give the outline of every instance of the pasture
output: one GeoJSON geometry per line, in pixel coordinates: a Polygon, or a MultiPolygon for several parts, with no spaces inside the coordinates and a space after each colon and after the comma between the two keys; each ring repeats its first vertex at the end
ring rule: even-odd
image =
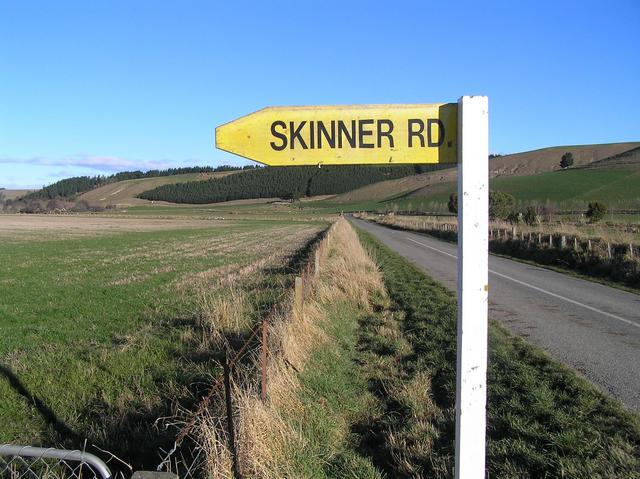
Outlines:
{"type": "Polygon", "coordinates": [[[327,224],[321,221],[261,220],[214,221],[198,218],[133,218],[86,216],[1,216],[0,221],[0,270],[2,334],[0,338],[0,442],[106,449],[137,464],[156,465],[158,447],[170,444],[176,431],[154,426],[154,421],[196,403],[217,365],[203,332],[203,320],[220,297],[232,297],[242,289],[244,301],[234,306],[241,308],[243,324],[235,324],[238,335],[266,307],[275,302],[290,279],[289,263],[327,224]]]}
{"type": "MultiPolygon", "coordinates": [[[[565,171],[554,171],[525,176],[503,176],[492,178],[490,182],[490,189],[512,194],[521,205],[536,204],[543,204],[548,201],[555,203],[558,210],[577,209],[585,209],[589,201],[603,201],[610,207],[622,209],[640,207],[640,170],[636,169],[570,169],[565,171]]],[[[449,195],[456,190],[455,181],[439,185],[400,197],[388,199],[380,204],[389,207],[394,206],[401,210],[410,208],[419,209],[434,203],[440,204],[445,210],[449,195]]]]}

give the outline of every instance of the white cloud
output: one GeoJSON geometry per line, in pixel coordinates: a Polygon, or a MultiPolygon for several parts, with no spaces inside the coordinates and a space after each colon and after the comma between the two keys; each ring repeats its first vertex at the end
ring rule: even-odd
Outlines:
{"type": "Polygon", "coordinates": [[[125,170],[139,170],[162,169],[174,167],[175,163],[165,161],[145,160],[141,161],[112,156],[76,155],[62,158],[33,157],[27,158],[16,158],[0,157],[0,164],[31,165],[65,167],[79,167],[94,170],[97,172],[113,172],[125,170]]]}

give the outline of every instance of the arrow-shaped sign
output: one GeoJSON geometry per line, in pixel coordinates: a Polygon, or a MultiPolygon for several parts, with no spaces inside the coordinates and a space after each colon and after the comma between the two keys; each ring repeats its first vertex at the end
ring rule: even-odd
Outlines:
{"type": "Polygon", "coordinates": [[[457,163],[457,104],[328,106],[298,107],[269,107],[216,128],[216,147],[221,149],[270,166],[303,165],[401,164],[412,163],[457,163]]]}

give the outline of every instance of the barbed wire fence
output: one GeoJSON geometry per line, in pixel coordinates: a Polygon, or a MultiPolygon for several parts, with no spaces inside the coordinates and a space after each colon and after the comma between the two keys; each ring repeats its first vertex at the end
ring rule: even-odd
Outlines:
{"type": "MultiPolygon", "coordinates": [[[[253,355],[251,364],[259,366],[248,373],[259,377],[261,400],[266,403],[267,365],[269,354],[269,332],[272,324],[281,315],[283,307],[282,301],[278,301],[265,317],[256,324],[239,348],[233,352],[227,351],[223,363],[223,372],[211,384],[206,395],[201,399],[197,408],[191,412],[185,412],[185,418],[166,425],[179,428],[173,446],[168,451],[160,450],[161,460],[155,471],[164,471],[179,475],[181,479],[199,478],[205,458],[205,447],[194,434],[200,421],[206,416],[215,398],[224,403],[224,419],[220,421],[221,429],[225,429],[227,446],[231,454],[233,478],[238,479],[242,478],[238,461],[238,453],[235,441],[235,432],[233,406],[233,389],[231,385],[231,374],[248,355],[253,355]]],[[[292,299],[291,311],[294,319],[303,312],[305,301],[310,294],[313,278],[319,274],[323,259],[327,256],[331,239],[332,226],[320,238],[295,278],[292,299]]],[[[280,298],[285,297],[292,291],[285,291],[280,298]]]]}

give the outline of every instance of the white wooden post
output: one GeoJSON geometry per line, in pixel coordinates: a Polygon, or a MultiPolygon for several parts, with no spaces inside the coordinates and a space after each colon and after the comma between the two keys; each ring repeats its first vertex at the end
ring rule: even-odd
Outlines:
{"type": "Polygon", "coordinates": [[[457,335],[456,424],[455,479],[485,479],[486,421],[486,384],[488,320],[488,191],[489,187],[488,176],[489,133],[488,128],[488,98],[483,96],[463,96],[458,102],[458,298],[457,335]]]}

